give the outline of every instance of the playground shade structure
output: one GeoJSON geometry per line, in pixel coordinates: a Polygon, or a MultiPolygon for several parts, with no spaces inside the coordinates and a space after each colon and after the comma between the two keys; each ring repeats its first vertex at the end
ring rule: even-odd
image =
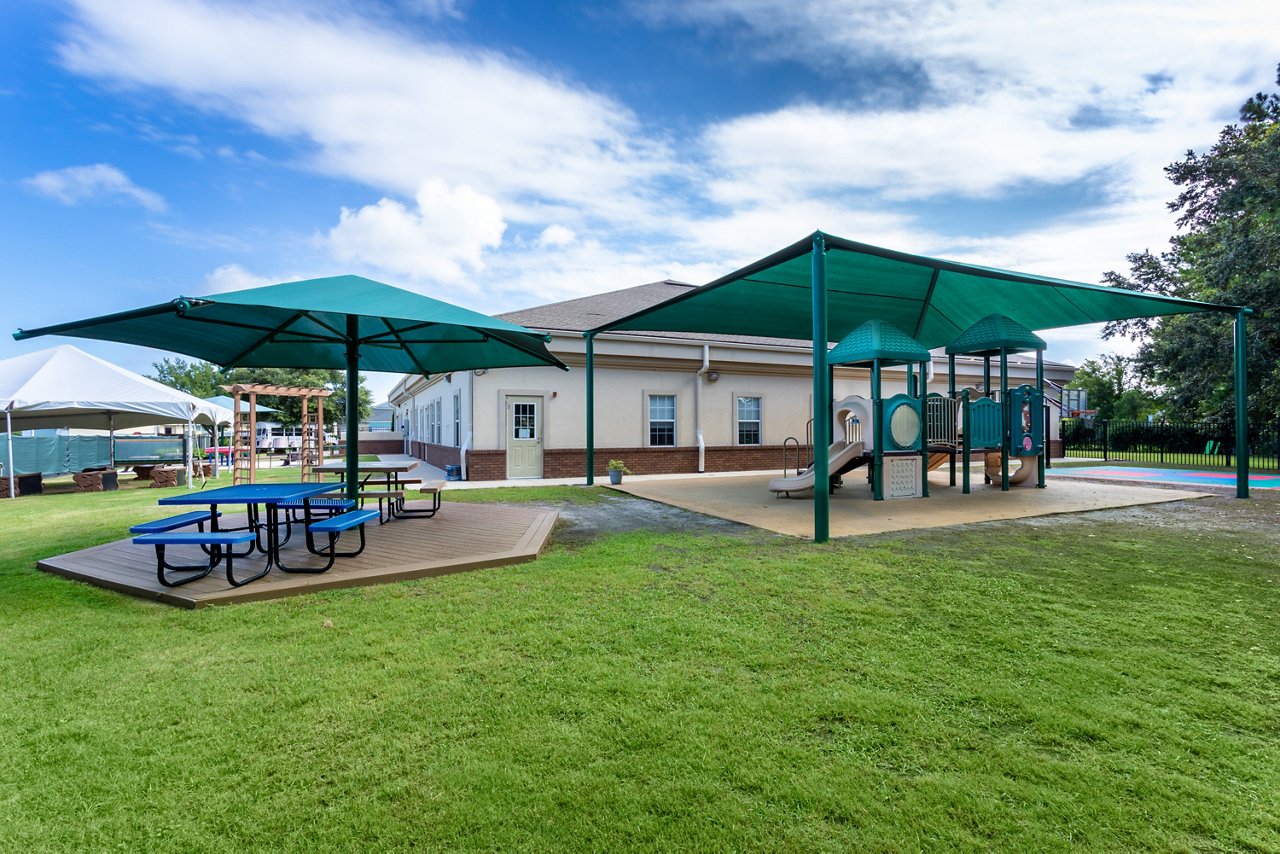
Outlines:
{"type": "MultiPolygon", "coordinates": [[[[880,319],[902,330],[928,349],[944,346],[979,321],[994,314],[1013,318],[1032,331],[1127,319],[1201,312],[1226,312],[1236,316],[1234,337],[1238,497],[1248,496],[1245,386],[1246,308],[1183,299],[914,255],[856,242],[819,231],[783,249],[697,289],[585,332],[588,376],[587,480],[593,482],[593,337],[609,330],[703,333],[808,339],[813,342],[813,446],[826,448],[831,438],[826,410],[831,398],[827,358],[828,346],[868,320],[880,319]]],[[[814,540],[828,539],[829,505],[825,491],[819,489],[813,498],[814,540]]]]}

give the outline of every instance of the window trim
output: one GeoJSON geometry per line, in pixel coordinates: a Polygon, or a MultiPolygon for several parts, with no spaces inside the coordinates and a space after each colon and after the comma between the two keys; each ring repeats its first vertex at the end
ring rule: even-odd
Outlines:
{"type": "Polygon", "coordinates": [[[731,397],[733,422],[732,427],[733,446],[746,447],[763,447],[765,434],[764,427],[765,395],[758,392],[734,392],[731,397]],[[738,402],[738,398],[749,398],[757,400],[759,405],[758,417],[755,421],[758,428],[758,441],[754,443],[744,443],[740,441],[740,432],[739,427],[740,423],[738,402]]]}
{"type": "MultiPolygon", "coordinates": [[[[661,390],[644,390],[642,400],[643,425],[642,447],[649,448],[675,448],[680,447],[679,434],[679,417],[680,413],[679,394],[673,390],[659,389],[661,390]],[[668,397],[672,399],[672,417],[670,421],[672,425],[672,445],[655,445],[652,441],[652,434],[651,401],[652,397],[668,397]]],[[[669,419],[659,419],[660,422],[665,422],[669,419]]]]}

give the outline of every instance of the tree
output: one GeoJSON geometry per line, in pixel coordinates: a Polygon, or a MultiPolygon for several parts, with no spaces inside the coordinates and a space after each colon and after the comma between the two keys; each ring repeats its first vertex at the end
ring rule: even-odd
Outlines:
{"type": "MultiPolygon", "coordinates": [[[[1240,123],[1225,127],[1215,145],[1203,155],[1191,151],[1164,171],[1180,191],[1168,207],[1179,214],[1177,225],[1182,232],[1171,238],[1169,250],[1156,255],[1148,251],[1129,255],[1130,274],[1106,273],[1105,282],[1125,288],[1248,307],[1256,312],[1248,318],[1248,406],[1253,419],[1280,419],[1280,94],[1257,93],[1240,108],[1240,123]]],[[[1103,336],[1128,335],[1141,342],[1134,364],[1146,382],[1161,387],[1171,416],[1234,418],[1231,316],[1207,313],[1115,322],[1108,325],[1103,336]]]]}
{"type": "Polygon", "coordinates": [[[187,361],[182,359],[164,359],[153,364],[154,374],[148,375],[150,379],[200,398],[207,398],[224,394],[220,386],[226,382],[225,371],[221,368],[210,363],[198,360],[187,361]]]}
{"type": "Polygon", "coordinates": [[[1097,359],[1086,359],[1077,370],[1069,388],[1083,389],[1087,391],[1089,407],[1097,411],[1099,418],[1132,420],[1143,419],[1159,410],[1159,403],[1153,394],[1143,386],[1131,360],[1117,354],[1103,354],[1097,359]]]}
{"type": "MultiPolygon", "coordinates": [[[[202,398],[227,394],[220,386],[237,383],[255,383],[285,386],[332,388],[334,393],[326,399],[325,420],[330,423],[345,422],[346,398],[346,371],[315,369],[256,368],[238,368],[227,370],[201,360],[165,359],[153,364],[154,372],[152,379],[202,398]]],[[[301,398],[261,395],[257,401],[280,410],[278,420],[287,426],[301,423],[301,398]]],[[[364,385],[365,377],[360,374],[358,387],[359,419],[366,419],[372,411],[372,395],[364,385]]]]}

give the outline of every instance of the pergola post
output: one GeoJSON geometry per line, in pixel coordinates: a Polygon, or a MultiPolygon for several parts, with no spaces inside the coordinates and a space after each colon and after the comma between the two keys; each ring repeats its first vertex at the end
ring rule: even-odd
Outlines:
{"type": "Polygon", "coordinates": [[[586,389],[586,485],[592,486],[594,482],[594,335],[590,333],[583,333],[586,340],[586,375],[585,379],[586,389]]]}
{"type": "Polygon", "coordinates": [[[1247,361],[1246,318],[1247,310],[1242,310],[1237,314],[1234,332],[1234,385],[1235,407],[1235,438],[1237,498],[1245,499],[1249,498],[1249,466],[1247,392],[1247,361]]]}
{"type": "Polygon", "coordinates": [[[814,233],[811,252],[812,330],[813,417],[814,491],[814,543],[823,543],[829,539],[829,463],[828,450],[830,445],[831,422],[827,364],[827,302],[826,298],[825,241],[821,233],[814,233]]]}

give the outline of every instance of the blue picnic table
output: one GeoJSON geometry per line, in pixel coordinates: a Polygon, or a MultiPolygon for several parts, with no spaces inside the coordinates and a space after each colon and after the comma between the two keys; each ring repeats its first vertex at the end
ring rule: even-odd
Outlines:
{"type": "Polygon", "coordinates": [[[232,581],[238,586],[266,575],[275,565],[287,572],[294,571],[280,561],[280,548],[289,537],[281,538],[280,505],[290,502],[302,502],[306,519],[310,521],[309,500],[343,489],[342,483],[284,483],[245,484],[168,496],[157,501],[161,505],[208,505],[210,512],[209,523],[211,532],[219,531],[219,505],[246,505],[247,529],[254,534],[253,547],[266,556],[265,566],[260,572],[248,578],[232,581]],[[265,513],[259,513],[259,507],[264,509],[265,513]]]}

